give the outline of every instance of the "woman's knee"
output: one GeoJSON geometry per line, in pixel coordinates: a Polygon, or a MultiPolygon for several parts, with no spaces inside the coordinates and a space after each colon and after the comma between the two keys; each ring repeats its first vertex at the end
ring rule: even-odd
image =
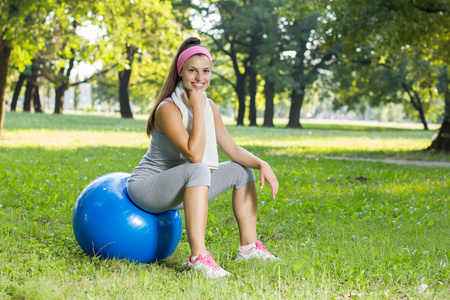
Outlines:
{"type": "Polygon", "coordinates": [[[195,186],[202,186],[204,185],[209,186],[211,181],[211,172],[208,166],[202,163],[191,163],[188,167],[189,170],[188,175],[186,179],[186,187],[195,186]]]}
{"type": "Polygon", "coordinates": [[[254,170],[248,167],[246,167],[242,166],[242,171],[241,181],[237,183],[236,187],[237,189],[245,186],[255,181],[256,180],[254,172],[254,170]]]}
{"type": "Polygon", "coordinates": [[[255,179],[254,170],[248,167],[244,166],[241,165],[234,162],[230,162],[230,165],[232,174],[234,174],[235,178],[235,182],[234,186],[236,190],[243,187],[255,181],[255,179]]]}

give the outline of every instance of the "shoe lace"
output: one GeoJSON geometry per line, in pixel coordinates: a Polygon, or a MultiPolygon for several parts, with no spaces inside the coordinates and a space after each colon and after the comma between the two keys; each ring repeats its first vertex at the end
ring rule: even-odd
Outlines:
{"type": "Polygon", "coordinates": [[[200,257],[203,259],[201,261],[207,266],[216,271],[220,270],[220,267],[214,260],[210,255],[209,251],[208,251],[205,256],[200,257]]]}
{"type": "Polygon", "coordinates": [[[261,251],[269,255],[269,256],[273,256],[262,244],[260,241],[257,241],[256,244],[256,249],[261,251]]]}

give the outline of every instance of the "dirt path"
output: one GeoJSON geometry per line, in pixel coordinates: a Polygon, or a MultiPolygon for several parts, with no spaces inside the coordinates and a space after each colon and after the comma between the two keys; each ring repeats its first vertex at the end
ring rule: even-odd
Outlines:
{"type": "Polygon", "coordinates": [[[450,162],[425,161],[404,160],[388,159],[374,159],[366,158],[344,157],[337,157],[325,156],[321,156],[322,158],[338,160],[362,161],[379,162],[394,164],[403,165],[412,165],[428,167],[445,167],[450,168],[450,162]]]}

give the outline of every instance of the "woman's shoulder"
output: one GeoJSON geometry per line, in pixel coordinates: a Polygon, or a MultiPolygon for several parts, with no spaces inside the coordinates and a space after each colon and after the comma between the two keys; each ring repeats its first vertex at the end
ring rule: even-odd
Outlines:
{"type": "Polygon", "coordinates": [[[213,100],[209,99],[208,98],[210,106],[214,114],[215,115],[219,114],[220,115],[219,109],[218,108],[216,104],[213,100]]]}
{"type": "Polygon", "coordinates": [[[179,119],[181,120],[181,114],[179,109],[176,105],[176,104],[171,101],[171,99],[165,99],[160,103],[156,109],[155,116],[155,128],[160,131],[163,132],[165,131],[163,130],[164,126],[163,123],[170,123],[168,124],[175,122],[179,119]]]}
{"type": "Polygon", "coordinates": [[[166,110],[170,109],[177,108],[176,104],[171,100],[173,99],[169,97],[165,99],[161,101],[161,102],[158,106],[156,110],[157,113],[158,111],[159,110],[166,110]]]}

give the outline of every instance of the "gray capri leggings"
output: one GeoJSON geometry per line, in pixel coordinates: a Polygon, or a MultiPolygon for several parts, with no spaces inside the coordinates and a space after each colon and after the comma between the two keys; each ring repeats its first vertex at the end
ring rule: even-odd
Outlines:
{"type": "Polygon", "coordinates": [[[142,209],[152,213],[160,213],[169,210],[174,210],[183,209],[183,198],[185,188],[193,186],[209,186],[208,197],[208,201],[213,199],[229,188],[239,189],[255,181],[255,177],[253,169],[245,167],[233,162],[230,161],[219,164],[219,168],[215,170],[210,170],[204,163],[186,163],[164,171],[158,174],[148,176],[142,179],[128,182],[127,188],[128,194],[133,202],[142,209]]]}

